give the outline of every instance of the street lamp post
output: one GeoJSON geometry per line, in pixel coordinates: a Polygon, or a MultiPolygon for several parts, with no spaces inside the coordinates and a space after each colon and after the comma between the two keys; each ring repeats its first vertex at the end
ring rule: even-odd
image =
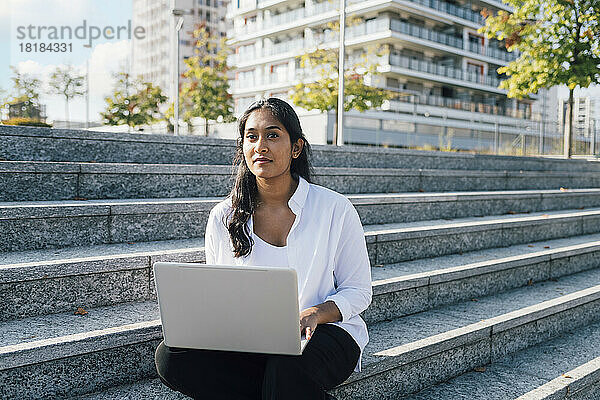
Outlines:
{"type": "MultiPolygon", "coordinates": [[[[177,39],[176,50],[176,72],[175,87],[174,112],[175,118],[174,135],[177,136],[179,135],[179,114],[180,110],[179,99],[179,90],[180,68],[180,32],[184,21],[183,17],[180,16],[177,23],[176,28],[177,39]]],[[[181,11],[173,9],[173,15],[181,15],[176,13],[176,11],[181,11]]]]}
{"type": "Polygon", "coordinates": [[[338,112],[337,129],[337,137],[336,144],[341,147],[344,143],[343,134],[344,100],[344,72],[345,50],[345,0],[340,0],[340,29],[339,37],[340,41],[339,46],[339,63],[338,61],[339,68],[338,73],[339,79],[338,102],[337,108],[338,112]]]}
{"type": "Polygon", "coordinates": [[[86,93],[85,97],[86,103],[86,117],[85,128],[89,130],[89,96],[89,74],[90,76],[89,69],[89,58],[86,62],[86,89],[85,93],[86,93]]]}
{"type": "Polygon", "coordinates": [[[174,134],[176,137],[179,133],[179,90],[180,68],[180,47],[179,43],[180,39],[180,31],[183,25],[184,20],[183,15],[185,14],[185,10],[176,8],[176,0],[171,0],[171,14],[176,17],[179,17],[176,24],[175,28],[176,32],[176,41],[175,52],[176,56],[175,63],[175,69],[176,75],[174,80],[175,86],[174,113],[175,122],[174,127],[174,134]]]}

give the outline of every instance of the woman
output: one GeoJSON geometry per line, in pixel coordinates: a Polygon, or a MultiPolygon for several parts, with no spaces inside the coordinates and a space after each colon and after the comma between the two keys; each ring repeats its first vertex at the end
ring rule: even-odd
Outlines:
{"type": "Polygon", "coordinates": [[[368,341],[367,327],[359,314],[367,308],[372,298],[371,275],[364,233],[358,214],[349,200],[344,196],[327,188],[311,183],[310,147],[302,131],[298,117],[290,105],[277,98],[260,99],[250,105],[240,119],[236,153],[237,175],[235,184],[229,196],[212,209],[208,219],[205,238],[206,264],[288,266],[297,271],[301,331],[309,341],[302,354],[298,356],[170,348],[161,343],[156,352],[156,367],[161,380],[170,387],[195,398],[214,399],[328,399],[326,391],[345,381],[353,371],[360,371],[363,350],[368,341]]]}

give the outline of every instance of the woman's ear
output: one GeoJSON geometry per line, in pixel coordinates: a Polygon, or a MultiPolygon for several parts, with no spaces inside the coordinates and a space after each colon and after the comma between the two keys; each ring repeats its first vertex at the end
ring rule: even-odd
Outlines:
{"type": "Polygon", "coordinates": [[[301,154],[303,146],[303,141],[302,139],[298,139],[298,140],[294,145],[292,151],[292,157],[295,158],[299,157],[300,153],[301,154]]]}

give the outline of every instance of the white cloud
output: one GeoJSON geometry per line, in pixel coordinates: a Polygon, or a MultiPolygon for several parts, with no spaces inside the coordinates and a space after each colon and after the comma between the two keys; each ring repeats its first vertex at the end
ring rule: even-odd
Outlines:
{"type": "MultiPolygon", "coordinates": [[[[96,45],[90,57],[90,92],[102,95],[108,94],[112,90],[113,80],[112,73],[126,70],[130,53],[130,42],[127,40],[116,42],[110,42],[96,45]]],[[[85,67],[84,63],[81,67],[85,67]]]]}
{"type": "MultiPolygon", "coordinates": [[[[99,119],[98,113],[104,109],[104,97],[111,93],[114,81],[112,73],[126,70],[128,57],[130,53],[130,43],[127,39],[119,42],[109,42],[96,45],[89,58],[90,86],[90,120],[94,121],[99,119]]],[[[47,91],[50,74],[59,66],[64,66],[64,64],[49,64],[43,65],[36,61],[28,60],[17,63],[16,67],[20,72],[34,75],[43,81],[43,92],[47,91]]],[[[57,119],[63,120],[65,116],[65,106],[63,98],[42,93],[41,102],[47,105],[47,113],[50,120],[57,119]]],[[[82,96],[70,102],[69,107],[71,121],[85,121],[85,100],[82,96]]],[[[80,75],[86,75],[86,62],[74,66],[80,75]]]]}

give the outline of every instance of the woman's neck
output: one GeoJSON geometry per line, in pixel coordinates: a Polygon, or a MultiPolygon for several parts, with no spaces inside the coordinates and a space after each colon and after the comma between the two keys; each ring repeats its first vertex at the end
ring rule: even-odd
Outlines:
{"type": "Polygon", "coordinates": [[[261,204],[271,207],[283,206],[283,205],[287,206],[289,200],[295,191],[299,183],[294,180],[290,174],[283,174],[276,177],[264,179],[265,178],[256,177],[258,192],[258,199],[261,204]]]}

